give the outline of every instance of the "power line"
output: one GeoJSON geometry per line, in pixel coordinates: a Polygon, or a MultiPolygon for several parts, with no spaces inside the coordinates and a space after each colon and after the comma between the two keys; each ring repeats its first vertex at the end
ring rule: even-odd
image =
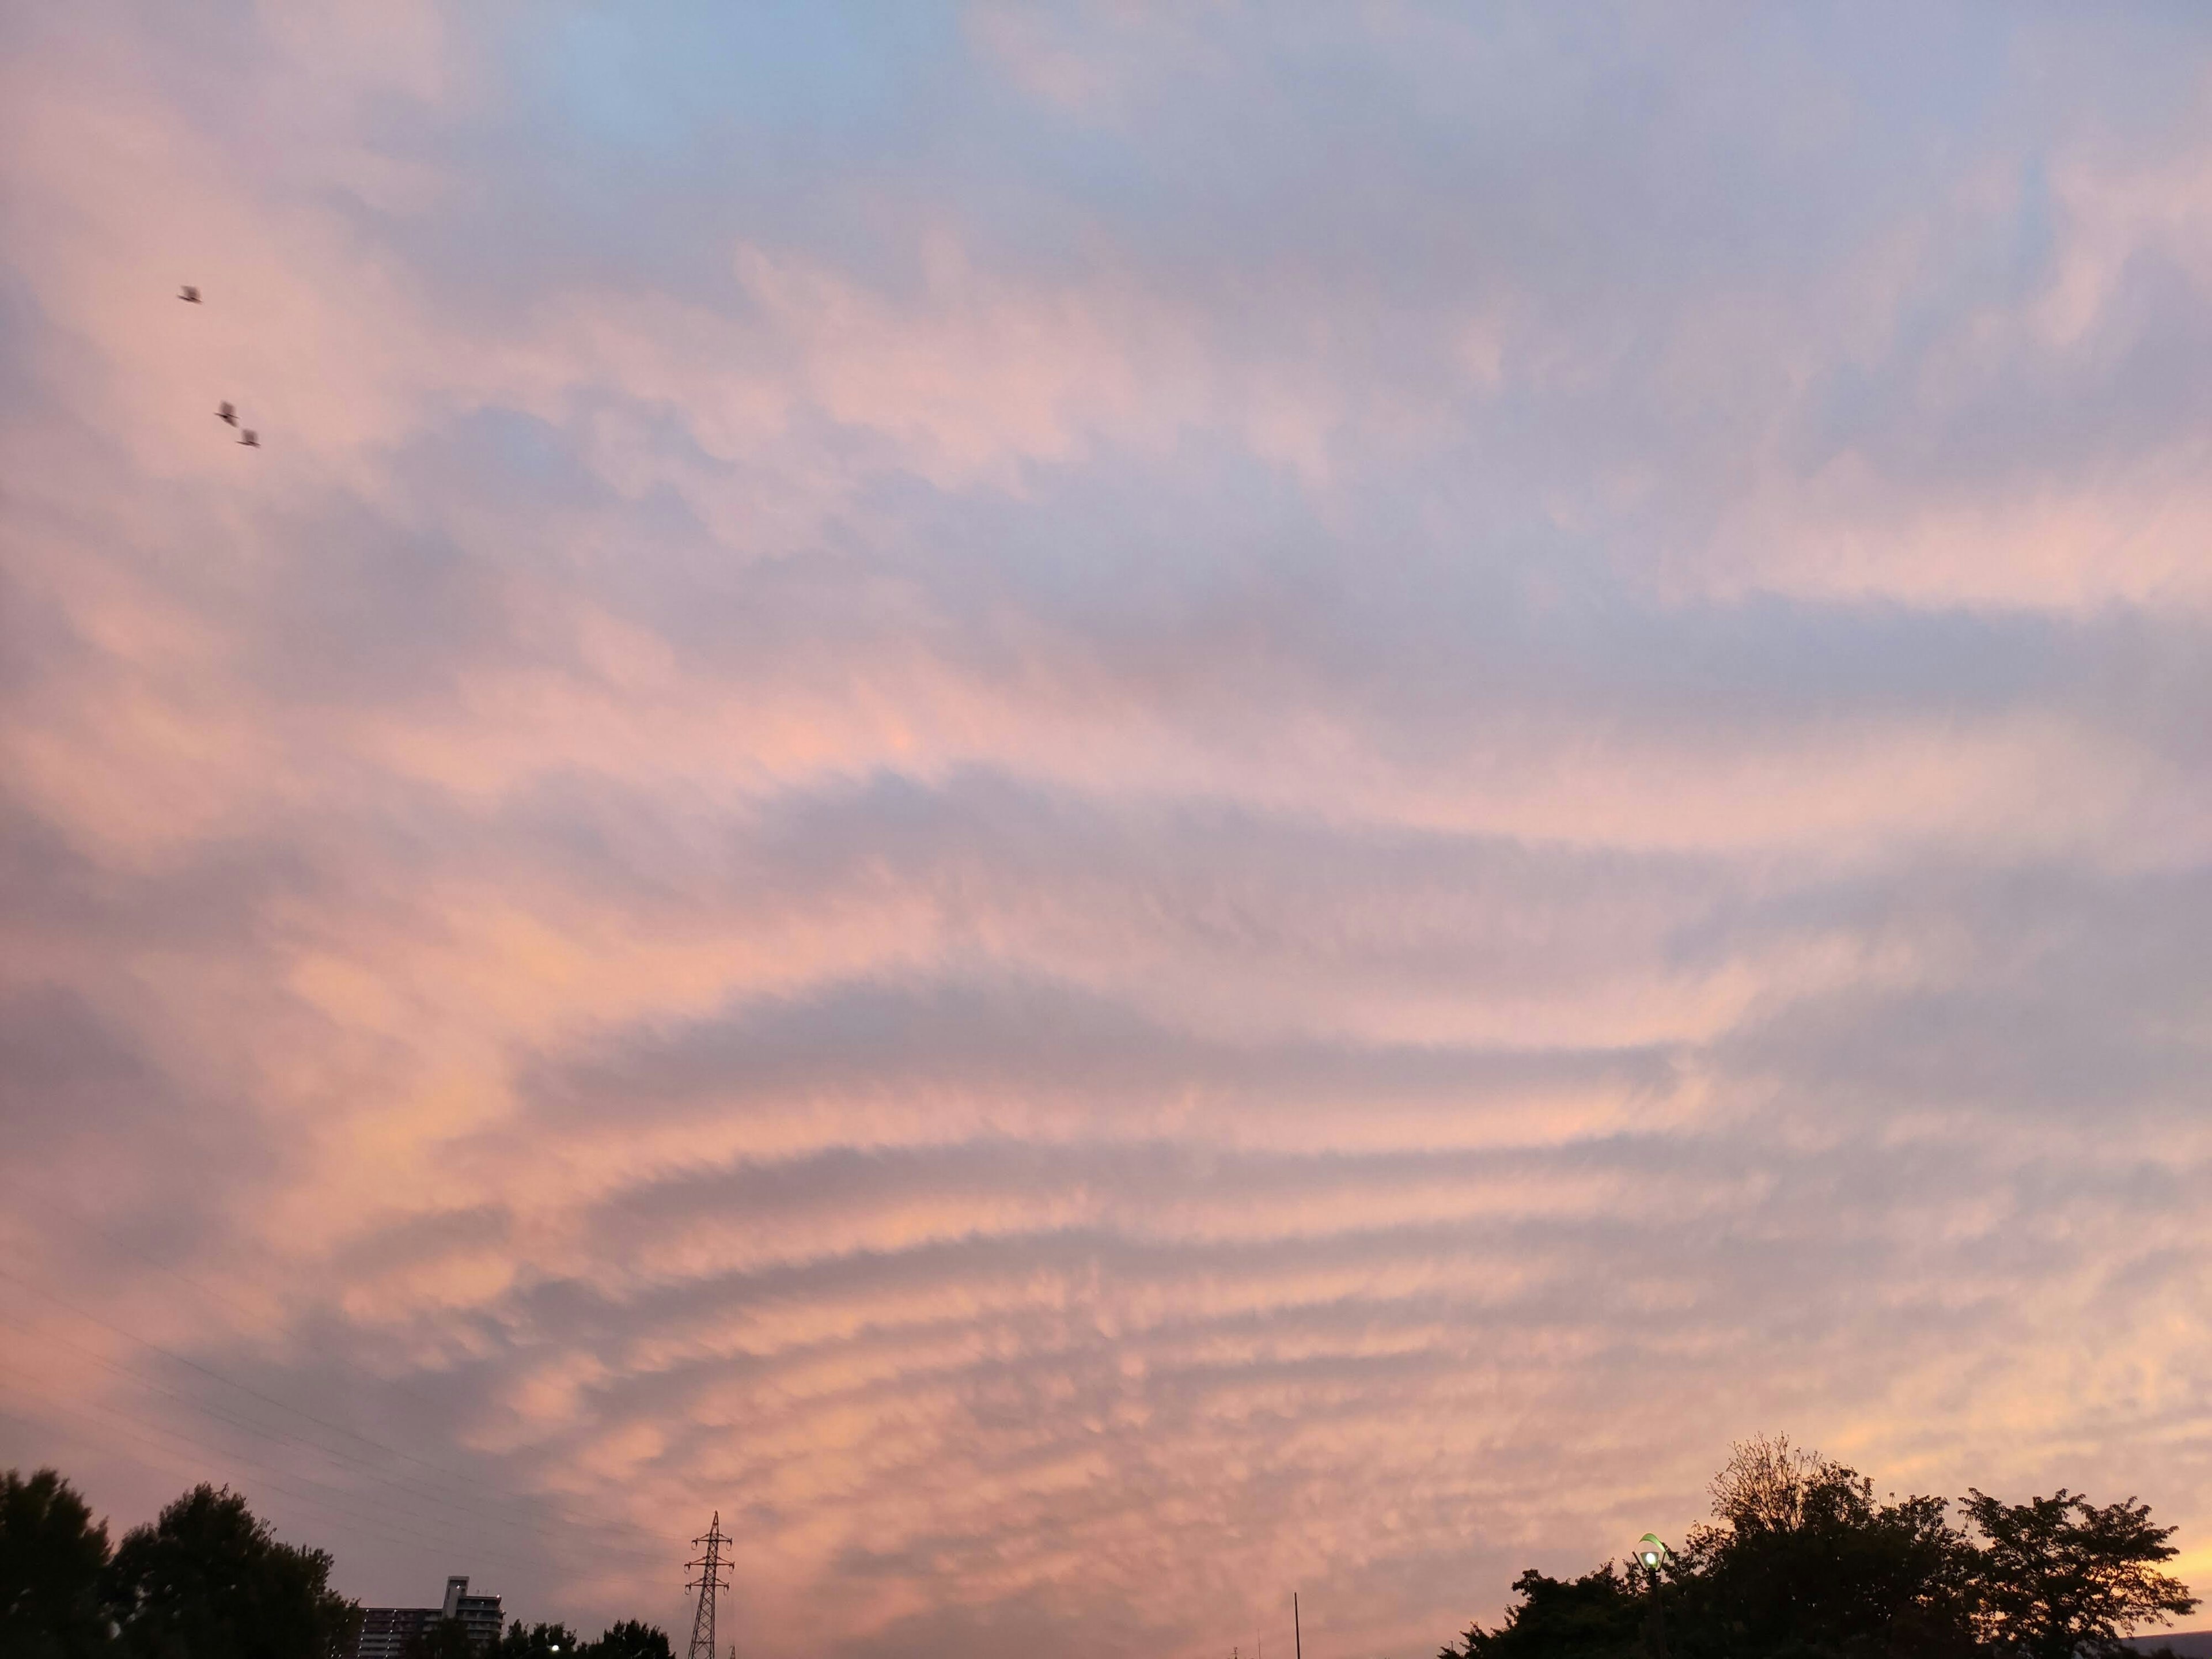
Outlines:
{"type": "Polygon", "coordinates": [[[3,1267],[0,1275],[89,1322],[276,1407],[390,1455],[422,1466],[448,1479],[453,1477],[438,1464],[375,1440],[343,1425],[332,1423],[231,1378],[181,1354],[107,1322],[3,1267]]]}
{"type": "MultiPolygon", "coordinates": [[[[129,1428],[88,1424],[81,1429],[12,1411],[3,1413],[27,1426],[35,1426],[56,1434],[63,1443],[75,1444],[93,1456],[118,1455],[141,1468],[164,1473],[171,1478],[193,1482],[205,1479],[205,1467],[188,1454],[163,1446],[158,1440],[129,1428]],[[116,1435],[152,1449],[153,1456],[119,1445],[116,1435]]],[[[333,1526],[347,1536],[372,1538],[402,1546],[408,1541],[376,1526],[366,1524],[314,1499],[287,1492],[288,1508],[303,1508],[321,1516],[323,1524],[333,1526]]],[[[40,1410],[70,1410],[41,1403],[40,1410]]]]}
{"type": "MultiPolygon", "coordinates": [[[[299,1490],[289,1482],[302,1482],[320,1491],[375,1505],[385,1500],[375,1491],[345,1486],[267,1462],[253,1454],[221,1444],[100,1401],[87,1401],[72,1405],[39,1397],[25,1389],[25,1408],[16,1413],[20,1421],[34,1422],[33,1413],[60,1413],[83,1422],[87,1411],[113,1419],[126,1434],[148,1443],[148,1436],[158,1436],[221,1461],[216,1473],[225,1485],[232,1483],[238,1465],[258,1472],[259,1480],[304,1504],[370,1528],[397,1527],[412,1536],[375,1532],[388,1541],[419,1547],[426,1541],[483,1554],[518,1570],[531,1571],[544,1564],[482,1540],[480,1536],[407,1507],[356,1509],[299,1490]]],[[[205,1478],[210,1472],[204,1460],[194,1460],[195,1478],[205,1478]]],[[[20,1367],[5,1367],[22,1377],[20,1367]]]]}
{"type": "MultiPolygon", "coordinates": [[[[439,1465],[291,1405],[94,1314],[1,1267],[0,1276],[29,1291],[86,1322],[264,1403],[374,1449],[424,1468],[448,1480],[456,1478],[439,1465]]],[[[410,1478],[314,1440],[272,1425],[246,1424],[123,1368],[73,1343],[68,1346],[140,1384],[170,1395],[197,1410],[258,1434],[289,1439],[398,1486],[410,1478]]],[[[411,1484],[402,1488],[414,1496],[481,1522],[493,1522],[559,1542],[562,1535],[535,1522],[456,1501],[456,1494],[441,1494],[411,1484]]],[[[613,1552],[641,1559],[653,1559],[657,1553],[638,1546],[615,1547],[613,1552]]]]}
{"type": "MultiPolygon", "coordinates": [[[[74,1218],[76,1224],[93,1231],[110,1243],[149,1267],[251,1319],[260,1317],[259,1310],[161,1261],[123,1237],[112,1229],[79,1212],[74,1218]]],[[[324,1420],[257,1392],[131,1333],[116,1327],[15,1275],[0,1268],[0,1273],[84,1318],[152,1350],[200,1370],[232,1387],[316,1424],[324,1420]]],[[[387,1447],[343,1425],[322,1425],[366,1444],[423,1465],[442,1479],[452,1480],[456,1478],[441,1465],[428,1462],[399,1449],[387,1447]]],[[[540,1525],[488,1511],[472,1511],[505,1525],[553,1540],[556,1534],[540,1525]]],[[[442,1407],[443,1403],[396,1379],[378,1379],[382,1386],[430,1406],[442,1407]]],[[[638,1559],[658,1559],[658,1551],[637,1545],[617,1547],[616,1553],[629,1554],[638,1559]]],[[[507,1496],[519,1502],[538,1501],[510,1492],[507,1496]]],[[[191,1401],[197,1409],[207,1409],[191,1401]]],[[[392,1475],[395,1481],[404,1477],[392,1475]]]]}
{"type": "MultiPolygon", "coordinates": [[[[428,1503],[472,1521],[490,1519],[520,1528],[527,1523],[485,1511],[465,1510],[437,1493],[401,1484],[404,1480],[365,1461],[291,1431],[234,1416],[138,1373],[57,1334],[35,1332],[14,1322],[0,1319],[12,1328],[68,1348],[130,1382],[177,1401],[202,1415],[264,1437],[285,1441],[314,1451],[342,1468],[354,1468],[393,1486],[394,1491],[416,1501],[428,1503]]],[[[301,1480],[316,1478],[299,1471],[288,1471],[301,1480]]],[[[358,1490],[334,1486],[331,1490],[358,1490]]]]}
{"type": "MultiPolygon", "coordinates": [[[[91,1401],[73,1406],[46,1399],[33,1401],[33,1408],[40,1413],[57,1412],[105,1435],[118,1432],[157,1451],[164,1450],[163,1440],[260,1469],[268,1485],[293,1500],[338,1522],[365,1529],[369,1535],[404,1547],[420,1548],[424,1540],[385,1530],[386,1524],[405,1525],[395,1517],[362,1513],[299,1491],[286,1483],[289,1478],[250,1455],[217,1446],[91,1401]],[[113,1429],[91,1424],[85,1414],[88,1410],[115,1419],[113,1429]]],[[[543,1566],[469,1540],[440,1540],[440,1547],[451,1547],[455,1542],[510,1567],[528,1572],[543,1566]]],[[[190,1479],[204,1476],[204,1468],[187,1456],[181,1468],[173,1464],[170,1471],[190,1479]]],[[[80,1442],[95,1450],[111,1443],[88,1440],[80,1442]]],[[[17,1413],[18,1419],[30,1425],[34,1419],[17,1413]]],[[[310,1476],[293,1476],[319,1485],[310,1476]]]]}
{"type": "MultiPolygon", "coordinates": [[[[97,1233],[106,1243],[129,1254],[143,1264],[252,1320],[261,1316],[261,1312],[226,1292],[187,1274],[130,1243],[112,1229],[104,1227],[79,1212],[74,1218],[77,1224],[97,1233]]],[[[436,1405],[441,1403],[395,1379],[380,1379],[384,1386],[428,1404],[436,1405]]]]}
{"type": "MultiPolygon", "coordinates": [[[[231,1414],[149,1378],[55,1333],[40,1333],[40,1340],[58,1343],[139,1388],[174,1399],[199,1415],[272,1442],[284,1442],[320,1455],[342,1469],[353,1469],[391,1488],[392,1497],[407,1501],[410,1526],[424,1504],[451,1513],[469,1526],[491,1520],[533,1531],[551,1540],[556,1534],[491,1511],[465,1509],[436,1492],[403,1484],[404,1479],[370,1462],[289,1431],[231,1414]]],[[[373,1496],[358,1486],[323,1480],[303,1470],[289,1467],[280,1470],[231,1449],[193,1442],[221,1455],[257,1463],[258,1467],[349,1494],[373,1496]]],[[[107,1412],[118,1408],[88,1401],[107,1412]]],[[[26,1329],[9,1320],[11,1328],[26,1329]]]]}

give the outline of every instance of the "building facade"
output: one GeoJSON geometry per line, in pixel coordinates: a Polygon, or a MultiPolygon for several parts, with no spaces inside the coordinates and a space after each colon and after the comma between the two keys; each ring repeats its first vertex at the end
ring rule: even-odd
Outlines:
{"type": "Polygon", "coordinates": [[[364,1609],[361,1632],[355,1650],[355,1659],[399,1659],[410,1642],[445,1619],[459,1620],[466,1629],[472,1650],[481,1653],[500,1637],[502,1626],[502,1603],[500,1595],[470,1595],[468,1577],[459,1575],[448,1577],[443,1601],[439,1607],[364,1609]]]}

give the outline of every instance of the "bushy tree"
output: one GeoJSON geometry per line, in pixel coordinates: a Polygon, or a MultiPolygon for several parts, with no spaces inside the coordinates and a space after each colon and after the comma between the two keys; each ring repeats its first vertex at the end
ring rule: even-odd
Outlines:
{"type": "Polygon", "coordinates": [[[505,1634],[492,1646],[488,1659],[569,1659],[581,1651],[584,1645],[580,1637],[562,1623],[541,1623],[527,1628],[519,1620],[513,1622],[505,1634]]]}
{"type": "Polygon", "coordinates": [[[410,1635],[402,1651],[402,1659],[476,1659],[476,1650],[465,1622],[457,1618],[442,1618],[428,1623],[410,1635]]]}
{"type": "Polygon", "coordinates": [[[359,1609],[329,1589],[331,1559],[325,1552],[282,1544],[251,1511],[242,1495],[203,1484],[165,1507],[155,1522],[131,1530],[116,1551],[110,1571],[109,1593],[125,1651],[133,1659],[326,1659],[350,1650],[359,1609]]]}
{"type": "Polygon", "coordinates": [[[588,1650],[590,1659],[673,1659],[670,1636],[659,1627],[632,1620],[623,1621],[608,1627],[588,1650]]]}
{"type": "Polygon", "coordinates": [[[1512,1586],[1518,1601],[1496,1631],[1486,1631],[1478,1622],[1464,1632],[1458,1644],[1443,1648],[1437,1659],[1626,1659],[1638,1652],[1645,1610],[1634,1583],[1610,1564],[1572,1580],[1553,1579],[1533,1569],[1523,1571],[1512,1586]]]}
{"type": "Polygon", "coordinates": [[[105,1522],[95,1524],[83,1499],[53,1470],[47,1468],[26,1479],[14,1469],[0,1475],[0,1653],[10,1659],[94,1659],[112,1649],[112,1630],[100,1595],[111,1551],[105,1522]]]}
{"type": "Polygon", "coordinates": [[[1781,1438],[1740,1443],[1712,1486],[1714,1521],[1692,1531],[1677,1565],[1673,1648],[1685,1656],[1802,1656],[1804,1659],[1940,1658],[1972,1654],[1974,1635],[1969,1585],[1973,1555],[1938,1497],[1876,1499],[1871,1481],[1844,1465],[1797,1450],[1781,1438]]]}
{"type": "MultiPolygon", "coordinates": [[[[2069,1492],[2008,1505],[1974,1490],[1962,1505],[1972,1531],[1952,1522],[1947,1500],[1928,1496],[1877,1498],[1872,1482],[1851,1468],[1774,1438],[1741,1443],[1712,1485],[1712,1520],[1692,1529],[1662,1576],[1666,1651],[1674,1659],[2110,1659],[2126,1651],[2120,1639],[2133,1628],[2197,1608],[2185,1585],[2159,1569],[2178,1552],[2135,1499],[2100,1508],[2069,1492]]],[[[1577,1579],[1557,1580],[1530,1570],[1514,1583],[1516,1601],[1496,1631],[1474,1626],[1438,1659],[1638,1659],[1660,1650],[1645,1577],[1607,1565],[1577,1579]]]]}
{"type": "Polygon", "coordinates": [[[2053,1495],[2010,1505],[1972,1489],[1964,1508],[1984,1540],[1976,1590],[1981,1633],[1993,1652],[2027,1659],[2074,1659],[2125,1653],[2121,1638],[2138,1626],[2192,1612],[2198,1604],[2179,1581],[2157,1569],[2179,1553],[2168,1541],[2175,1528],[2152,1525],[2148,1505],[2131,1499],[2100,1507],[2063,1488],[2053,1495]]]}

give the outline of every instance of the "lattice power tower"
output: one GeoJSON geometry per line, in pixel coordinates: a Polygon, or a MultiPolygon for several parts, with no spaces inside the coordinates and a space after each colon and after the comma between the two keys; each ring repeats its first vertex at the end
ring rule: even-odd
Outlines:
{"type": "Polygon", "coordinates": [[[719,1531],[719,1510],[715,1511],[708,1534],[694,1540],[695,1547],[704,1546],[704,1555],[685,1565],[699,1571],[700,1577],[684,1586],[699,1593],[688,1659],[715,1659],[717,1592],[729,1588],[721,1577],[727,1569],[721,1548],[731,1540],[719,1531]]]}

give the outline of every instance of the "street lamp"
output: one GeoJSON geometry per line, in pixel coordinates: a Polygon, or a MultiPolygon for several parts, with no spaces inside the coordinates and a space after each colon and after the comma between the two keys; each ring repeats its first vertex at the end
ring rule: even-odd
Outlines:
{"type": "Polygon", "coordinates": [[[1652,1640],[1653,1659],[1666,1659],[1660,1570],[1670,1553],[1667,1546],[1654,1534],[1648,1532],[1637,1542],[1634,1560],[1644,1570],[1650,1587],[1652,1602],[1652,1640]]]}

